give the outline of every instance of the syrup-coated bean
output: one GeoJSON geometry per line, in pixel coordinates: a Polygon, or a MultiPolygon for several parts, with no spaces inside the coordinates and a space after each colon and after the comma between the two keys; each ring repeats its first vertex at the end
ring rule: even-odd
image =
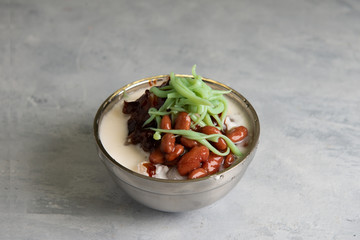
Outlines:
{"type": "Polygon", "coordinates": [[[178,171],[180,175],[184,176],[190,173],[191,171],[200,167],[202,162],[206,161],[209,156],[209,149],[206,147],[202,145],[203,146],[198,146],[193,148],[188,152],[182,156],[177,165],[178,171]]]}
{"type": "MultiPolygon", "coordinates": [[[[205,126],[200,129],[201,132],[208,135],[213,134],[222,134],[220,130],[213,126],[205,126]]],[[[224,139],[223,138],[219,138],[217,142],[213,142],[213,146],[219,150],[220,151],[226,150],[227,146],[227,145],[224,139]]]]}
{"type": "Polygon", "coordinates": [[[226,156],[223,164],[224,167],[227,168],[230,166],[231,166],[235,159],[234,155],[231,153],[230,154],[226,156]]]}
{"type": "Polygon", "coordinates": [[[248,132],[247,128],[243,126],[238,126],[240,127],[235,127],[229,130],[226,134],[226,135],[229,139],[235,143],[240,141],[244,139],[248,134],[248,132]]]}
{"type": "Polygon", "coordinates": [[[184,112],[180,112],[177,117],[175,121],[175,127],[173,128],[177,129],[190,130],[191,120],[190,115],[188,113],[184,112]]]}
{"type": "Polygon", "coordinates": [[[207,171],[203,168],[198,168],[194,170],[189,173],[188,178],[189,179],[194,179],[204,177],[208,175],[207,171]]]}
{"type": "Polygon", "coordinates": [[[176,144],[174,148],[174,151],[170,153],[165,154],[165,159],[168,161],[173,161],[181,155],[184,151],[184,146],[180,144],[176,144]]]}
{"type": "Polygon", "coordinates": [[[213,174],[219,171],[221,165],[225,157],[217,155],[212,152],[210,152],[210,154],[207,160],[203,163],[202,167],[210,174],[213,174]]]}
{"type": "Polygon", "coordinates": [[[175,139],[176,141],[174,134],[168,133],[167,133],[162,136],[160,147],[161,151],[165,153],[170,153],[174,151],[175,145],[175,139]]]}
{"type": "Polygon", "coordinates": [[[152,163],[156,164],[160,164],[164,163],[164,156],[160,149],[158,148],[157,148],[151,152],[149,156],[149,161],[152,163]]]}
{"type": "Polygon", "coordinates": [[[171,125],[171,120],[169,115],[164,115],[161,120],[160,127],[161,129],[170,130],[172,128],[171,125]]]}
{"type": "Polygon", "coordinates": [[[185,137],[182,136],[180,139],[181,144],[188,148],[192,148],[199,145],[199,143],[195,140],[189,139],[185,137]]]}

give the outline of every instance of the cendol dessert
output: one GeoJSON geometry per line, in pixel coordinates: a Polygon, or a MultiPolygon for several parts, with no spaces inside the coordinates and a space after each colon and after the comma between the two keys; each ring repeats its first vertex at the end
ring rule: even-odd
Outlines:
{"type": "Polygon", "coordinates": [[[101,122],[99,130],[101,140],[106,150],[119,163],[133,171],[152,177],[167,179],[193,179],[212,175],[231,166],[236,159],[241,159],[248,150],[247,146],[251,138],[250,125],[243,110],[232,99],[227,97],[228,91],[213,89],[204,82],[201,76],[196,74],[196,65],[192,69],[192,77],[182,77],[171,73],[163,84],[159,86],[149,86],[147,90],[142,89],[132,94],[125,94],[124,101],[120,101],[114,105],[110,111],[106,113],[101,122]]]}

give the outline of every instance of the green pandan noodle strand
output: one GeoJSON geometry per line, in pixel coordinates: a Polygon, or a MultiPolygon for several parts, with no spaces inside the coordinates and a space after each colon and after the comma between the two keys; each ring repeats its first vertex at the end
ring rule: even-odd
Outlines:
{"type": "Polygon", "coordinates": [[[158,87],[157,88],[161,90],[172,90],[173,88],[171,86],[167,85],[166,86],[158,87]]]}
{"type": "Polygon", "coordinates": [[[182,96],[178,93],[176,92],[172,92],[168,94],[167,97],[168,98],[178,99],[176,100],[181,99],[182,96]]]}
{"type": "Polygon", "coordinates": [[[173,93],[174,93],[174,90],[162,90],[158,88],[155,87],[154,89],[153,86],[150,90],[150,92],[154,93],[157,97],[163,98],[167,98],[168,96],[168,94],[173,93]]]}
{"type": "Polygon", "coordinates": [[[206,115],[204,119],[205,124],[209,126],[214,126],[213,122],[210,116],[211,115],[206,115]]]}
{"type": "Polygon", "coordinates": [[[157,132],[166,133],[170,133],[183,136],[189,139],[195,140],[209,148],[209,150],[210,150],[216,154],[221,156],[225,156],[229,154],[228,150],[224,153],[220,152],[210,144],[207,140],[209,140],[213,142],[217,142],[219,138],[223,138],[227,144],[228,146],[229,151],[238,156],[241,156],[242,154],[241,152],[236,146],[229,138],[224,135],[220,134],[212,134],[208,135],[203,133],[196,132],[191,130],[169,130],[153,128],[149,128],[152,130],[157,132]]]}
{"type": "MultiPolygon", "coordinates": [[[[205,126],[215,126],[219,129],[222,130],[224,126],[225,118],[227,114],[228,107],[228,103],[223,95],[229,93],[229,90],[215,90],[202,81],[202,77],[196,74],[196,64],[192,68],[192,73],[193,77],[183,77],[177,76],[173,73],[170,73],[170,78],[169,85],[161,87],[153,87],[149,90],[157,96],[161,98],[166,98],[165,102],[158,110],[154,108],[149,109],[149,117],[142,126],[145,126],[154,120],[157,122],[157,128],[152,128],[155,132],[154,139],[158,140],[161,139],[161,133],[165,131],[160,128],[161,116],[170,115],[173,123],[177,114],[182,111],[189,113],[192,122],[191,127],[193,130],[198,125],[202,127],[205,126]],[[213,121],[214,119],[217,125],[214,125],[213,121]]],[[[217,141],[218,137],[222,137],[228,144],[228,150],[233,152],[236,155],[240,155],[241,153],[234,143],[228,139],[224,135],[218,136],[202,134],[187,130],[176,130],[178,135],[182,135],[195,140],[208,147],[210,150],[219,155],[225,155],[221,153],[207,141],[217,141]]]]}
{"type": "Polygon", "coordinates": [[[228,109],[228,105],[226,99],[225,101],[225,97],[223,102],[224,104],[224,109],[220,116],[220,119],[222,123],[224,123],[227,115],[228,109]]]}
{"type": "Polygon", "coordinates": [[[172,105],[175,100],[174,99],[170,99],[168,98],[160,108],[158,111],[156,108],[150,108],[148,112],[150,116],[145,122],[144,121],[143,127],[152,122],[157,115],[168,115],[166,114],[161,114],[167,111],[165,110],[172,105]]]}
{"type": "Polygon", "coordinates": [[[175,101],[175,99],[169,98],[167,98],[164,103],[159,109],[159,111],[165,111],[173,105],[175,101]]]}
{"type": "Polygon", "coordinates": [[[201,139],[197,141],[199,142],[199,143],[205,146],[211,151],[217,155],[222,156],[226,156],[230,153],[230,149],[229,146],[225,152],[221,152],[219,151],[214,147],[206,140],[205,139],[201,139]]]}
{"type": "Polygon", "coordinates": [[[156,122],[157,124],[157,128],[160,128],[161,122],[161,118],[159,115],[155,117],[156,122]]]}
{"type": "Polygon", "coordinates": [[[195,126],[201,122],[202,122],[205,117],[207,113],[207,109],[205,109],[207,108],[203,109],[203,111],[200,115],[198,119],[195,123],[195,126]]]}
{"type": "Polygon", "coordinates": [[[201,105],[199,104],[203,105],[212,106],[212,104],[209,100],[202,98],[198,96],[192,91],[183,83],[181,78],[176,78],[173,73],[172,75],[171,73],[170,78],[171,78],[169,83],[179,94],[188,99],[192,101],[193,101],[194,104],[201,105]]]}
{"type": "Polygon", "coordinates": [[[198,126],[203,127],[207,125],[204,121],[199,121],[199,116],[196,114],[190,114],[190,117],[193,123],[192,122],[191,128],[193,128],[193,129],[197,126],[195,125],[200,125],[198,126]],[[198,124],[195,124],[196,123],[198,124]]]}
{"type": "Polygon", "coordinates": [[[223,103],[222,102],[218,102],[217,106],[212,108],[209,107],[207,110],[209,114],[213,115],[217,115],[221,113],[225,110],[225,107],[223,103]]]}
{"type": "Polygon", "coordinates": [[[219,125],[222,123],[221,120],[218,115],[215,115],[213,116],[215,120],[218,124],[219,125]]]}
{"type": "Polygon", "coordinates": [[[161,136],[160,131],[159,133],[158,131],[154,133],[153,138],[156,140],[160,140],[161,138],[161,136]]]}

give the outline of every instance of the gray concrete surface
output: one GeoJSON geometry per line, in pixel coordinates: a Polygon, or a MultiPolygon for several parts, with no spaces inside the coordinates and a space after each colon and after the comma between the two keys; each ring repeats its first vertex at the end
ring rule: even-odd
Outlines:
{"type": "Polygon", "coordinates": [[[360,2],[355,0],[321,0],[221,1],[206,0],[183,1],[136,1],[114,0],[90,1],[0,0],[0,239],[270,239],[360,239],[360,2]],[[259,113],[262,129],[261,142],[256,156],[242,180],[230,194],[211,206],[187,213],[173,214],[158,212],[137,204],[116,187],[97,157],[92,132],[92,120],[98,107],[107,96],[125,84],[144,77],[173,72],[187,74],[196,62],[198,74],[221,81],[233,87],[249,99],[259,113]]]}

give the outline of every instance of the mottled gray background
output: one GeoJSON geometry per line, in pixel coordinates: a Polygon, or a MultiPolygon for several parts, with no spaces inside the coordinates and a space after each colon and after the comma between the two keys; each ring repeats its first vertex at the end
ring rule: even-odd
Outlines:
{"type": "Polygon", "coordinates": [[[79,0],[48,1],[44,0],[0,0],[0,239],[261,239],[360,239],[360,0],[276,0],[208,1],[202,0],[184,1],[146,0],[136,1],[114,0],[91,1],[79,0]],[[262,130],[258,153],[242,180],[229,195],[209,207],[186,213],[172,214],[155,211],[137,204],[115,186],[97,157],[92,131],[92,120],[98,107],[107,96],[125,84],[141,78],[171,72],[188,74],[196,62],[198,74],[224,82],[242,93],[255,107],[260,118],[262,130]]]}

